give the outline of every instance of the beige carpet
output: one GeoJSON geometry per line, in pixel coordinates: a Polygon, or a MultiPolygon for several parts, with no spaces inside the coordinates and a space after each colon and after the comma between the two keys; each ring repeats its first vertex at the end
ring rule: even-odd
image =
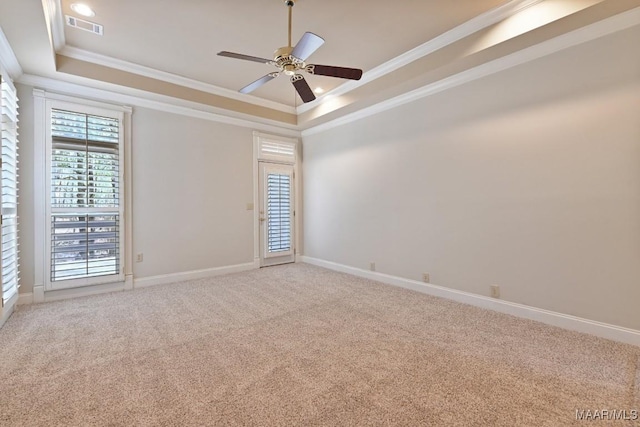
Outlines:
{"type": "Polygon", "coordinates": [[[640,349],[456,303],[303,264],[276,267],[203,280],[19,308],[0,331],[0,426],[108,425],[113,426],[154,425],[262,425],[341,426],[374,425],[495,426],[638,425],[637,421],[576,421],[576,410],[640,410],[640,349]]]}

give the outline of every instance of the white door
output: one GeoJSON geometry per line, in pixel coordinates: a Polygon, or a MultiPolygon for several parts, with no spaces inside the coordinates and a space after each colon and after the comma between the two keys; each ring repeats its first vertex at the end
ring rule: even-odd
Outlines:
{"type": "Polygon", "coordinates": [[[295,261],[295,254],[293,245],[294,239],[294,170],[293,165],[288,165],[260,162],[259,167],[260,208],[259,212],[260,230],[260,263],[262,267],[286,263],[291,263],[295,261]]]}

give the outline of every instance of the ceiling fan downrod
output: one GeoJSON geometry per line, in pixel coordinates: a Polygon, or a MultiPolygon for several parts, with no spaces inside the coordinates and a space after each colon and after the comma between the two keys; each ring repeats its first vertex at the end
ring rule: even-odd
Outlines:
{"type": "Polygon", "coordinates": [[[285,0],[285,4],[288,8],[288,47],[292,47],[292,9],[296,1],[292,0],[285,0]]]}

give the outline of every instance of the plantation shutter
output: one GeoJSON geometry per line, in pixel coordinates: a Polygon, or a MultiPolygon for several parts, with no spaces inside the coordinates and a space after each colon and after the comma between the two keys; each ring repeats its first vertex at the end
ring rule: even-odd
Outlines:
{"type": "Polygon", "coordinates": [[[91,115],[75,112],[52,109],[51,126],[52,143],[51,160],[51,196],[50,200],[51,214],[51,282],[73,279],[113,275],[120,273],[120,123],[118,119],[91,115]]]}
{"type": "Polygon", "coordinates": [[[277,141],[261,138],[259,145],[258,160],[271,161],[294,164],[296,160],[296,147],[294,143],[277,141]]]}
{"type": "Polygon", "coordinates": [[[272,253],[290,251],[291,247],[292,208],[291,201],[291,175],[284,173],[267,173],[267,213],[268,227],[267,238],[268,252],[272,253]]]}
{"type": "Polygon", "coordinates": [[[1,170],[2,192],[1,208],[2,222],[1,230],[2,246],[2,306],[17,295],[19,284],[18,267],[18,220],[17,211],[18,201],[17,197],[18,171],[18,100],[15,89],[11,84],[0,77],[0,102],[1,118],[0,129],[2,152],[1,157],[2,161],[1,170]]]}

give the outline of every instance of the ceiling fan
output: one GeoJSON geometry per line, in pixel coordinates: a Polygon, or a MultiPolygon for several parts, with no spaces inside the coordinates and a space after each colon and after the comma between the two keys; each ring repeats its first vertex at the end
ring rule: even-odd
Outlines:
{"type": "Polygon", "coordinates": [[[296,0],[284,0],[285,4],[288,8],[288,45],[275,50],[273,60],[225,51],[221,51],[217,55],[238,59],[262,63],[275,66],[279,69],[262,77],[239,90],[242,93],[249,93],[277,77],[282,73],[289,76],[292,83],[304,103],[313,101],[316,97],[303,76],[298,72],[303,71],[313,74],[355,80],[359,80],[362,75],[362,70],[358,69],[305,63],[306,59],[310,56],[324,43],[324,39],[313,33],[307,32],[303,35],[295,47],[291,46],[292,9],[296,0]]]}

